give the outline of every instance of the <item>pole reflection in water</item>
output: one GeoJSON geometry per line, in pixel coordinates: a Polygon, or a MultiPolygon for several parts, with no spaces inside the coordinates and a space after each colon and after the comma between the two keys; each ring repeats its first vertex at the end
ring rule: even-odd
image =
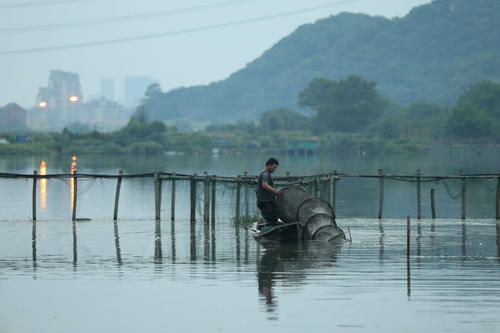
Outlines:
{"type": "Polygon", "coordinates": [[[500,220],[497,220],[496,223],[496,236],[497,254],[497,259],[500,263],[500,220]]]}
{"type": "Polygon", "coordinates": [[[176,247],[175,228],[175,221],[173,220],[171,220],[171,251],[172,251],[171,255],[172,259],[171,259],[173,264],[177,263],[176,262],[176,247]]]}
{"type": "Polygon", "coordinates": [[[204,225],[204,260],[206,261],[210,260],[210,224],[205,222],[204,225]]]}
{"type": "MultiPolygon", "coordinates": [[[[47,179],[45,178],[40,178],[40,209],[42,212],[45,211],[46,207],[46,199],[47,179]]],[[[42,159],[40,166],[40,170],[39,174],[44,177],[47,173],[46,166],[46,162],[42,159]]]]}
{"type": "Polygon", "coordinates": [[[75,269],[77,265],[77,233],[76,222],[74,219],[72,222],[73,246],[73,265],[75,269]]]}
{"type": "Polygon", "coordinates": [[[407,296],[410,297],[411,295],[411,270],[410,263],[411,237],[411,225],[410,216],[408,216],[407,219],[407,254],[406,252],[407,258],[407,296]]]}
{"type": "Polygon", "coordinates": [[[163,259],[162,252],[161,233],[161,225],[160,220],[156,220],[155,223],[155,250],[154,255],[155,263],[162,263],[162,257],[163,259]]]}
{"type": "Polygon", "coordinates": [[[235,228],[236,246],[236,259],[237,263],[240,263],[241,259],[241,250],[240,231],[241,227],[239,221],[237,220],[235,220],[235,228]]]}
{"type": "Polygon", "coordinates": [[[215,264],[216,258],[216,237],[215,224],[215,220],[212,219],[211,226],[211,248],[212,260],[215,264]]]}
{"type": "Polygon", "coordinates": [[[379,229],[380,233],[379,242],[379,253],[380,263],[382,266],[384,259],[384,238],[385,234],[383,226],[382,220],[379,220],[379,229]]]}
{"type": "Polygon", "coordinates": [[[36,268],[37,253],[36,244],[36,223],[35,219],[32,223],[32,255],[33,267],[36,268]]]}
{"type": "Polygon", "coordinates": [[[247,265],[249,264],[249,233],[247,232],[245,232],[245,247],[244,260],[244,264],[247,265]]]}
{"type": "Polygon", "coordinates": [[[467,238],[467,234],[466,223],[464,219],[462,222],[462,245],[461,243],[462,251],[462,262],[464,262],[466,261],[467,251],[466,246],[467,238]]]}
{"type": "Polygon", "coordinates": [[[196,221],[192,220],[190,226],[190,237],[191,241],[190,244],[190,257],[192,261],[196,261],[196,256],[197,258],[196,251],[196,221]]]}
{"type": "Polygon", "coordinates": [[[119,232],[118,228],[118,224],[117,220],[114,220],[114,232],[115,242],[116,256],[117,262],[120,266],[122,263],[121,254],[120,243],[119,232]]]}
{"type": "Polygon", "coordinates": [[[435,221],[433,218],[431,225],[431,232],[430,236],[431,242],[431,247],[434,248],[435,248],[435,221]]]}
{"type": "MultiPolygon", "coordinates": [[[[421,220],[418,220],[417,225],[417,235],[416,239],[417,243],[417,256],[416,260],[418,264],[421,264],[421,259],[422,240],[422,229],[421,220]]],[[[420,268],[420,265],[419,266],[420,268]]]]}
{"type": "MultiPolygon", "coordinates": [[[[71,211],[73,211],[74,197],[75,193],[74,192],[74,187],[75,179],[73,178],[71,178],[70,183],[70,203],[71,211]]],[[[71,170],[71,174],[74,174],[77,170],[77,158],[76,156],[72,156],[71,170]]]]}

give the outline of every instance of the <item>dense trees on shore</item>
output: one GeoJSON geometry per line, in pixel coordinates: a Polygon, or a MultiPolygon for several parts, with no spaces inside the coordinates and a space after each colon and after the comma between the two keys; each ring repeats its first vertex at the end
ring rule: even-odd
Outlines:
{"type": "MultiPolygon", "coordinates": [[[[276,151],[285,149],[289,140],[319,140],[320,149],[345,152],[394,153],[420,150],[435,144],[472,143],[500,143],[500,83],[481,81],[470,86],[462,95],[455,106],[451,107],[424,102],[417,102],[407,107],[400,106],[379,92],[375,82],[365,80],[357,75],[336,81],[323,78],[314,79],[298,96],[299,102],[310,110],[307,115],[288,108],[282,108],[265,112],[258,121],[231,123],[213,124],[200,131],[183,132],[160,121],[148,121],[148,110],[141,105],[126,126],[116,132],[104,133],[95,131],[78,133],[66,128],[60,133],[31,133],[29,143],[0,145],[0,153],[32,153],[43,152],[66,153],[111,153],[158,154],[166,151],[207,152],[215,148],[231,151],[242,151],[256,149],[263,151],[276,151]]],[[[3,134],[7,141],[15,142],[15,134],[3,134]]]]}

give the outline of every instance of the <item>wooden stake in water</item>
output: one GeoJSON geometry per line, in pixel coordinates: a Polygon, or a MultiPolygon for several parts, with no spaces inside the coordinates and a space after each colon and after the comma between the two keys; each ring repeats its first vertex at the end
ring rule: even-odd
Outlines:
{"type": "Polygon", "coordinates": [[[248,181],[247,176],[248,178],[248,173],[246,170],[244,173],[245,178],[244,191],[244,201],[245,213],[245,217],[248,218],[249,216],[249,188],[248,181]]]}
{"type": "Polygon", "coordinates": [[[121,171],[120,169],[119,174],[117,181],[117,184],[115,196],[114,212],[113,219],[115,221],[117,221],[118,212],[119,202],[120,192],[122,179],[123,173],[122,169],[121,171]]]}
{"type": "Polygon", "coordinates": [[[190,219],[191,221],[195,221],[196,219],[196,174],[193,174],[195,175],[191,177],[190,182],[190,205],[191,203],[190,212],[190,219]]]}
{"type": "Polygon", "coordinates": [[[36,197],[37,181],[37,172],[38,171],[34,170],[33,175],[33,184],[32,203],[32,211],[33,221],[36,221],[36,209],[37,201],[36,197]]]}
{"type": "Polygon", "coordinates": [[[160,205],[160,191],[159,178],[158,173],[154,173],[153,177],[154,179],[155,202],[155,220],[160,220],[160,210],[161,212],[160,205]]]}
{"type": "MultiPolygon", "coordinates": [[[[72,179],[74,183],[73,189],[73,204],[72,217],[72,221],[76,221],[76,217],[77,201],[77,172],[76,169],[73,173],[73,177],[72,179]]],[[[75,238],[76,240],[76,237],[75,238]]]]}
{"type": "Polygon", "coordinates": [[[333,188],[334,178],[331,174],[328,178],[328,200],[330,204],[331,205],[333,210],[333,188]]]}
{"type": "Polygon", "coordinates": [[[431,209],[432,219],[435,219],[436,217],[435,197],[435,189],[431,189],[430,191],[431,205],[431,209]]]}
{"type": "Polygon", "coordinates": [[[337,176],[337,172],[338,171],[334,170],[333,175],[332,193],[331,199],[333,211],[336,217],[337,213],[336,212],[336,195],[337,191],[336,190],[337,186],[337,182],[339,178],[337,176]]]}
{"type": "Polygon", "coordinates": [[[209,177],[207,171],[203,174],[205,175],[204,188],[204,213],[203,217],[205,224],[209,224],[209,220],[210,198],[210,188],[209,177]]]}
{"type": "Polygon", "coordinates": [[[461,179],[461,219],[464,220],[466,219],[466,179],[464,176],[464,175],[463,171],[460,171],[461,179]]]}
{"type": "Polygon", "coordinates": [[[211,216],[212,228],[214,227],[215,223],[216,213],[215,215],[216,209],[216,175],[213,175],[211,190],[211,216]]]}
{"type": "Polygon", "coordinates": [[[175,219],[175,210],[176,192],[176,178],[175,180],[176,174],[174,173],[172,174],[171,187],[172,185],[171,192],[171,221],[174,221],[175,219]]]}
{"type": "Polygon", "coordinates": [[[378,169],[379,181],[379,208],[378,219],[382,219],[383,215],[383,211],[384,191],[384,182],[383,171],[382,169],[378,169]]]}
{"type": "Polygon", "coordinates": [[[417,171],[417,218],[420,219],[422,218],[421,211],[421,171],[419,168],[417,171]]]}
{"type": "Polygon", "coordinates": [[[239,221],[240,217],[240,213],[241,195],[241,177],[238,175],[236,182],[237,181],[236,204],[236,208],[235,217],[237,224],[239,221]]]}

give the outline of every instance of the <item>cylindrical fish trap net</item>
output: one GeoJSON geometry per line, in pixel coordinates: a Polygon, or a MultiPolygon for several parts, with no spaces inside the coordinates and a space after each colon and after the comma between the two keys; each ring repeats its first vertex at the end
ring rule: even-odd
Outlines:
{"type": "Polygon", "coordinates": [[[339,236],[345,237],[343,231],[337,227],[332,207],[325,201],[318,198],[314,198],[302,188],[298,187],[291,187],[283,190],[281,195],[277,199],[277,206],[278,216],[285,222],[289,223],[298,221],[304,229],[304,237],[309,239],[324,240],[330,240],[339,236]]]}

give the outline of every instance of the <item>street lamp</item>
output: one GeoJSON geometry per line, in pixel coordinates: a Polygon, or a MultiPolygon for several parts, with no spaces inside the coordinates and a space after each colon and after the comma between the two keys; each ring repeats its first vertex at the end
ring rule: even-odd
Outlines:
{"type": "Polygon", "coordinates": [[[47,107],[48,105],[49,104],[45,101],[40,101],[38,105],[39,107],[43,109],[47,107]]]}
{"type": "Polygon", "coordinates": [[[73,103],[74,103],[78,102],[79,98],[77,97],[79,96],[73,95],[69,97],[69,101],[73,103]]]}

